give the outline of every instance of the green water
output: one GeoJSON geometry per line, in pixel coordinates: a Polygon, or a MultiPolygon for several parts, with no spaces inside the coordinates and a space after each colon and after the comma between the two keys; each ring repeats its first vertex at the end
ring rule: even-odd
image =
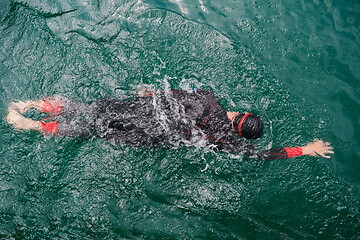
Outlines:
{"type": "Polygon", "coordinates": [[[53,0],[1,0],[0,5],[0,110],[2,118],[0,125],[0,239],[359,239],[360,142],[359,126],[360,120],[360,4],[357,0],[348,1],[328,0],[294,1],[146,0],[107,1],[53,0]],[[331,159],[318,159],[307,157],[278,161],[264,162],[195,147],[136,149],[126,146],[116,146],[99,139],[87,140],[45,137],[33,132],[15,132],[5,121],[7,104],[13,99],[35,99],[57,93],[87,101],[101,97],[116,97],[141,84],[150,84],[158,88],[204,88],[212,90],[229,110],[252,111],[263,116],[266,126],[265,136],[256,144],[261,148],[301,145],[317,137],[332,142],[335,152],[331,159]]]}

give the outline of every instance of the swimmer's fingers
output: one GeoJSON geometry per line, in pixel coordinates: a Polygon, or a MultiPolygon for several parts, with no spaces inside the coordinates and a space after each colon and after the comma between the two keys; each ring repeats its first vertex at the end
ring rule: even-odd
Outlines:
{"type": "Polygon", "coordinates": [[[327,154],[332,154],[335,152],[331,151],[327,151],[329,152],[319,152],[321,153],[317,152],[316,153],[317,155],[328,159],[331,157],[327,154]]]}
{"type": "Polygon", "coordinates": [[[326,158],[330,158],[329,154],[334,154],[334,151],[330,150],[326,151],[325,151],[322,156],[326,158]]]}
{"type": "Polygon", "coordinates": [[[323,142],[322,146],[320,147],[319,148],[315,153],[319,156],[326,158],[330,158],[329,154],[334,154],[333,147],[330,145],[331,144],[327,142],[323,142]]]}
{"type": "Polygon", "coordinates": [[[330,158],[331,157],[327,155],[332,154],[334,154],[333,148],[330,144],[329,142],[325,142],[323,146],[323,152],[322,156],[326,158],[330,158]]]}
{"type": "Polygon", "coordinates": [[[321,140],[315,139],[313,142],[309,143],[305,146],[303,148],[303,155],[307,155],[315,157],[319,157],[320,156],[326,158],[330,158],[329,154],[333,154],[333,148],[330,144],[329,142],[324,142],[321,140]]]}

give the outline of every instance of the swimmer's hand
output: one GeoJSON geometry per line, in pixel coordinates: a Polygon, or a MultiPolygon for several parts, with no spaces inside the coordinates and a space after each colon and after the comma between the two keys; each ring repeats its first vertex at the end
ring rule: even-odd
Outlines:
{"type": "Polygon", "coordinates": [[[330,158],[329,154],[333,154],[333,147],[328,142],[324,142],[321,140],[314,140],[314,141],[309,143],[306,145],[302,147],[303,155],[313,156],[314,157],[321,156],[325,158],[330,158]]]}

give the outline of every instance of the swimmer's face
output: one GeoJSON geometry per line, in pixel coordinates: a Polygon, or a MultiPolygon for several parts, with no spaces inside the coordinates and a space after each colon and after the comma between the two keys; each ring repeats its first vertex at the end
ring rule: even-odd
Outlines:
{"type": "Polygon", "coordinates": [[[227,116],[229,119],[231,123],[231,130],[236,133],[240,135],[242,137],[248,139],[256,139],[260,137],[262,135],[263,131],[263,124],[260,118],[256,115],[252,113],[227,112],[227,116]]]}
{"type": "Polygon", "coordinates": [[[231,130],[235,132],[236,132],[235,129],[234,125],[234,121],[236,117],[237,116],[241,113],[237,112],[227,112],[227,116],[229,119],[231,123],[231,130]]]}

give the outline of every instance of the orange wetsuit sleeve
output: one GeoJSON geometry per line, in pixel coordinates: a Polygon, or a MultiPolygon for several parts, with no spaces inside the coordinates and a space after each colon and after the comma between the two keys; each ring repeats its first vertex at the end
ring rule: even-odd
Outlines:
{"type": "Polygon", "coordinates": [[[284,148],[287,154],[287,157],[290,158],[300,156],[303,154],[302,148],[300,147],[294,147],[292,148],[286,147],[284,148]]]}

